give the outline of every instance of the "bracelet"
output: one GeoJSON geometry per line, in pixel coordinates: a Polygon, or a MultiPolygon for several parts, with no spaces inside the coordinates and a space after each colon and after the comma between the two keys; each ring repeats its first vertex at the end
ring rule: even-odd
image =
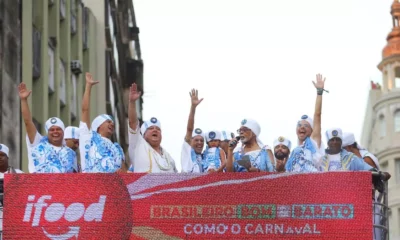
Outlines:
{"type": "Polygon", "coordinates": [[[324,90],[325,92],[329,93],[330,92],[323,88],[317,88],[317,95],[322,95],[324,90]]]}

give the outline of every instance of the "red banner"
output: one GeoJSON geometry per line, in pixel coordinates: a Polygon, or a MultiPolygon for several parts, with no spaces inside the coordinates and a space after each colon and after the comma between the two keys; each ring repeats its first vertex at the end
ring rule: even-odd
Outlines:
{"type": "Polygon", "coordinates": [[[193,175],[189,174],[8,174],[5,179],[4,210],[4,239],[167,239],[324,239],[372,239],[372,215],[371,172],[332,172],[312,174],[268,174],[258,173],[193,175]]]}

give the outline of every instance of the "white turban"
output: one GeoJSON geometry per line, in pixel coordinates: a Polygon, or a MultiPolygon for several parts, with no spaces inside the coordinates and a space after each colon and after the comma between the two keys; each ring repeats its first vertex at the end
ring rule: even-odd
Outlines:
{"type": "Polygon", "coordinates": [[[290,150],[291,148],[291,141],[288,139],[284,137],[280,136],[280,137],[274,140],[273,146],[274,148],[280,144],[284,145],[285,146],[290,150]]]}
{"type": "Polygon", "coordinates": [[[221,140],[221,133],[218,131],[209,131],[206,135],[206,142],[209,142],[213,140],[221,140]]]}
{"type": "Polygon", "coordinates": [[[45,126],[46,133],[48,133],[49,129],[54,126],[56,126],[60,127],[63,131],[65,130],[65,126],[62,120],[56,117],[51,117],[53,118],[50,118],[46,121],[45,126]]]}
{"type": "Polygon", "coordinates": [[[224,141],[233,139],[235,136],[233,132],[225,131],[221,131],[221,141],[224,141]]]}
{"type": "Polygon", "coordinates": [[[355,143],[356,141],[355,142],[355,137],[353,133],[349,133],[345,132],[346,133],[343,133],[342,147],[344,147],[349,146],[355,143]]]}
{"type": "Polygon", "coordinates": [[[197,128],[193,130],[192,134],[192,138],[197,137],[195,136],[200,136],[204,138],[205,138],[205,136],[203,132],[200,128],[197,128]]]}
{"type": "Polygon", "coordinates": [[[160,128],[161,130],[161,124],[159,120],[157,118],[153,117],[149,120],[151,121],[144,121],[141,127],[141,131],[142,135],[144,135],[147,129],[152,126],[156,126],[160,128]]]}
{"type": "Polygon", "coordinates": [[[261,149],[262,148],[264,147],[264,145],[260,139],[259,140],[259,136],[261,132],[261,128],[259,124],[255,120],[251,119],[244,119],[243,121],[242,119],[241,125],[250,129],[256,136],[256,140],[261,149]]]}
{"type": "MultiPolygon", "coordinates": [[[[365,157],[370,157],[373,161],[379,170],[380,169],[379,162],[376,156],[375,156],[371,153],[368,152],[368,150],[358,144],[357,143],[357,148],[359,151],[363,159],[365,157]]],[[[344,134],[343,132],[343,138],[342,147],[350,146],[356,142],[355,137],[353,133],[349,133],[345,132],[344,134]]]]}
{"type": "Polygon", "coordinates": [[[2,144],[0,144],[0,152],[2,152],[6,154],[7,156],[8,158],[9,156],[9,149],[6,145],[2,144]]]}
{"type": "Polygon", "coordinates": [[[98,129],[101,125],[102,124],[108,120],[110,120],[114,122],[111,116],[106,114],[102,114],[98,116],[92,121],[91,127],[92,131],[98,132],[97,131],[98,129]]]}
{"type": "Polygon", "coordinates": [[[299,121],[305,120],[306,121],[309,123],[311,128],[313,128],[313,119],[311,118],[307,115],[303,115],[299,121]]]}
{"type": "Polygon", "coordinates": [[[64,139],[77,139],[78,141],[79,137],[79,129],[78,127],[70,126],[69,126],[65,129],[64,134],[64,139]]]}
{"type": "Polygon", "coordinates": [[[341,129],[339,128],[330,128],[332,129],[328,129],[326,132],[327,141],[328,141],[335,137],[340,138],[343,142],[343,134],[341,129]]]}
{"type": "Polygon", "coordinates": [[[243,121],[242,119],[241,125],[250,129],[257,137],[259,136],[261,132],[261,128],[259,124],[254,120],[250,119],[244,119],[243,121]]]}

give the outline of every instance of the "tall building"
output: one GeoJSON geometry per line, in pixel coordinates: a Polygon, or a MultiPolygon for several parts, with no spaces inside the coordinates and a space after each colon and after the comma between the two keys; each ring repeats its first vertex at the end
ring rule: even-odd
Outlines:
{"type": "MultiPolygon", "coordinates": [[[[85,72],[90,72],[100,83],[93,88],[92,92],[90,116],[92,120],[99,114],[106,113],[115,117],[116,133],[113,140],[118,141],[127,151],[127,103],[124,97],[127,91],[128,83],[135,82],[142,88],[143,84],[142,64],[138,34],[133,8],[133,1],[127,0],[0,0],[0,85],[1,89],[0,106],[1,111],[0,120],[0,142],[10,146],[10,159],[13,166],[28,172],[28,162],[25,139],[25,127],[21,119],[19,98],[17,87],[22,80],[32,92],[29,103],[35,125],[41,134],[45,134],[44,123],[49,117],[56,116],[61,118],[66,125],[79,126],[81,103],[85,85],[85,72]],[[136,63],[138,67],[133,71],[132,61],[136,63]]],[[[138,114],[142,115],[140,106],[138,114]]]]}
{"type": "Polygon", "coordinates": [[[393,24],[393,28],[387,37],[387,44],[384,48],[382,54],[382,61],[377,65],[382,74],[382,85],[371,83],[371,89],[369,94],[361,141],[361,144],[375,154],[379,160],[382,170],[390,173],[392,177],[389,181],[389,204],[390,210],[389,214],[390,228],[390,239],[400,239],[400,23],[400,2],[395,0],[391,7],[391,12],[393,24]]]}
{"type": "MultiPolygon", "coordinates": [[[[13,166],[20,167],[20,160],[21,140],[19,136],[21,132],[20,127],[20,105],[17,87],[21,80],[21,70],[22,65],[21,60],[21,48],[22,42],[21,29],[22,25],[21,21],[20,4],[20,0],[8,1],[1,0],[0,3],[0,113],[0,143],[6,144],[10,149],[10,161],[13,166]]],[[[29,38],[29,44],[32,45],[32,34],[29,38]]]]}
{"type": "MultiPolygon", "coordinates": [[[[127,114],[128,110],[128,98],[129,88],[132,83],[136,83],[139,89],[143,92],[143,62],[141,56],[139,37],[139,29],[137,25],[132,0],[103,0],[100,5],[98,0],[84,0],[84,2],[92,11],[97,19],[102,32],[99,37],[105,37],[105,41],[98,41],[99,47],[104,48],[105,66],[102,70],[104,75],[105,88],[106,106],[107,113],[114,116],[116,124],[116,133],[115,138],[121,145],[125,151],[126,158],[128,158],[127,150],[128,146],[128,118],[127,114]]],[[[141,121],[143,100],[141,97],[137,104],[138,116],[141,121]]]]}

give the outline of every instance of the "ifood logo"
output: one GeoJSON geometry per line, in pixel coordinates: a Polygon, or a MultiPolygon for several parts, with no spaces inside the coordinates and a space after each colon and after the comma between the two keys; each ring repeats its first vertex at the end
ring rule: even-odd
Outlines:
{"type": "Polygon", "coordinates": [[[4,235],[3,239],[22,239],[41,239],[63,240],[72,239],[128,239],[132,230],[133,220],[132,202],[125,183],[120,175],[115,174],[11,174],[16,176],[11,176],[5,179],[4,204],[4,219],[3,223],[4,235]]]}
{"type": "MultiPolygon", "coordinates": [[[[83,217],[85,222],[93,222],[91,221],[101,222],[103,216],[106,199],[106,195],[101,195],[98,203],[92,203],[86,209],[83,203],[73,203],[66,207],[64,204],[57,202],[50,203],[46,203],[46,200],[51,200],[53,196],[49,195],[45,195],[40,197],[36,200],[35,195],[28,195],[28,203],[26,204],[25,213],[23,219],[24,222],[32,222],[32,227],[39,227],[42,215],[43,212],[45,221],[50,222],[56,222],[63,218],[67,221],[73,223],[77,221],[83,217]]],[[[79,232],[79,226],[69,226],[69,231],[63,234],[57,235],[50,234],[42,227],[44,233],[48,238],[53,239],[68,239],[74,236],[78,238],[79,232]]]]}

